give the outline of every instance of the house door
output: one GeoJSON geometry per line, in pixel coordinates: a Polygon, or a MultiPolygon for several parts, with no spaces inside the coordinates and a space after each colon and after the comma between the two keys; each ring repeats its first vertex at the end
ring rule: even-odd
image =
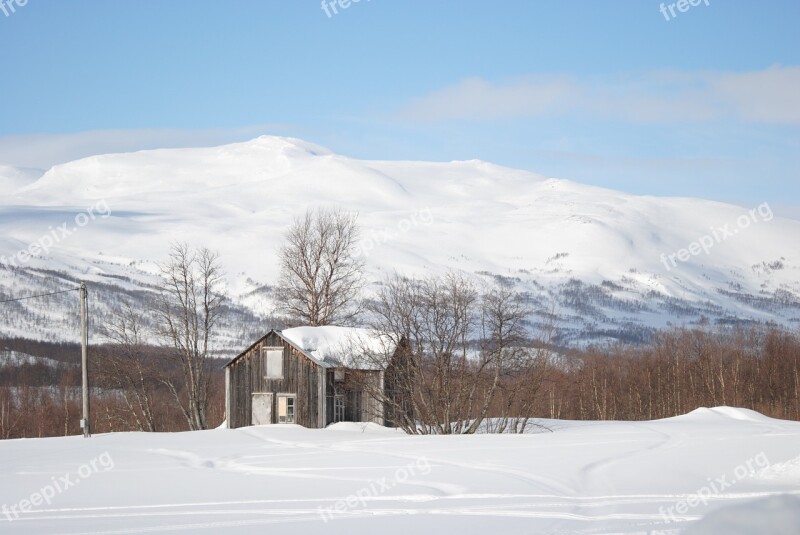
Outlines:
{"type": "Polygon", "coordinates": [[[266,425],[272,423],[272,393],[252,393],[252,412],[251,425],[266,425]]]}
{"type": "Polygon", "coordinates": [[[334,395],[334,422],[340,422],[345,421],[345,395],[334,395]]]}

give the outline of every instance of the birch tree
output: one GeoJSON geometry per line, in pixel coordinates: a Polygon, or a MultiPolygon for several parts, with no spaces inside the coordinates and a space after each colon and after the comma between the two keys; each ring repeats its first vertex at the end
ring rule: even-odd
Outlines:
{"type": "Polygon", "coordinates": [[[295,219],[286,236],[286,243],[279,249],[280,277],[278,296],[283,312],[305,325],[316,326],[352,323],[360,311],[359,295],[363,285],[364,260],[358,254],[357,244],[359,233],[356,216],[334,209],[321,209],[309,210],[303,215],[295,219]]]}
{"type": "Polygon", "coordinates": [[[160,379],[150,363],[146,362],[143,355],[146,345],[144,337],[142,316],[127,302],[119,313],[114,315],[106,324],[107,335],[114,345],[110,350],[98,363],[98,372],[102,380],[119,391],[128,417],[132,420],[139,431],[156,432],[157,428],[155,409],[156,388],[159,384],[160,379]]]}
{"type": "Polygon", "coordinates": [[[164,377],[162,381],[179,404],[191,430],[207,429],[207,414],[209,394],[209,365],[212,338],[218,327],[223,311],[223,274],[217,254],[205,248],[193,250],[186,244],[173,244],[167,263],[161,266],[163,282],[159,297],[158,315],[160,320],[160,333],[166,344],[172,348],[171,357],[179,364],[183,378],[183,385],[178,385],[172,378],[164,377]]]}

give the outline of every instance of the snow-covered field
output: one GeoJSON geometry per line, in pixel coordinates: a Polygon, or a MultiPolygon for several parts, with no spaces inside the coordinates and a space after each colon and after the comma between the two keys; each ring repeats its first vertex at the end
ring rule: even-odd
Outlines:
{"type": "Polygon", "coordinates": [[[0,442],[0,534],[218,533],[481,534],[528,533],[800,533],[800,423],[775,420],[740,408],[701,409],[680,417],[648,422],[585,422],[541,421],[552,430],[528,435],[408,436],[396,431],[365,424],[339,424],[324,430],[279,426],[169,434],[126,433],[95,436],[89,440],[77,437],[0,442]]]}

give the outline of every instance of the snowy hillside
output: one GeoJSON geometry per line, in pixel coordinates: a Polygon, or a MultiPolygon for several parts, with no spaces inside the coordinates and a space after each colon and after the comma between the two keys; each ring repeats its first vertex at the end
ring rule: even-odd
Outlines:
{"type": "Polygon", "coordinates": [[[29,185],[41,177],[45,172],[37,169],[22,168],[0,165],[0,191],[5,193],[14,191],[29,185]]]}
{"type": "Polygon", "coordinates": [[[52,359],[29,355],[21,352],[8,350],[2,350],[0,353],[0,370],[5,367],[15,367],[23,365],[30,365],[41,364],[45,366],[56,368],[68,367],[71,365],[52,359]]]}
{"type": "MultiPolygon", "coordinates": [[[[41,176],[0,168],[0,261],[21,269],[0,268],[0,298],[68,286],[83,278],[95,284],[95,304],[102,309],[122,299],[143,300],[152,287],[155,262],[165,259],[171,241],[181,240],[219,250],[229,275],[230,290],[241,319],[238,332],[229,334],[233,346],[264,324],[258,317],[273,310],[268,286],[278,280],[275,252],[291,219],[313,205],[332,205],[358,212],[363,229],[361,248],[374,281],[396,270],[413,275],[458,268],[484,279],[503,277],[530,294],[540,312],[556,311],[564,343],[611,337],[635,339],[652,327],[689,324],[706,319],[713,323],[772,322],[795,328],[800,322],[800,222],[774,217],[768,204],[740,207],[695,199],[642,197],[540,176],[479,161],[440,163],[355,160],[296,139],[262,137],[249,142],[204,149],[159,150],[97,156],[53,167],[41,176]],[[23,252],[35,243],[33,260],[23,252]]],[[[65,339],[63,319],[52,317],[48,303],[29,301],[0,318],[0,334],[65,339]],[[32,322],[19,324],[20,311],[32,322]]]]}
{"type": "Polygon", "coordinates": [[[792,535],[800,524],[800,423],[770,419],[752,411],[722,407],[696,410],[684,416],[648,422],[588,422],[540,421],[551,430],[525,435],[412,436],[370,424],[337,424],[321,431],[286,425],[185,433],[134,433],[0,442],[0,531],[5,534],[266,533],[429,534],[545,533],[596,534],[725,534],[792,535]]]}

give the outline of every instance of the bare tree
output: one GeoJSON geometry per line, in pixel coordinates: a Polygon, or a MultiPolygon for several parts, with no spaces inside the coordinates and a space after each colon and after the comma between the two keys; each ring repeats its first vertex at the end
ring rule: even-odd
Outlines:
{"type": "Polygon", "coordinates": [[[491,421],[486,423],[487,430],[498,433],[512,432],[523,433],[529,426],[536,409],[536,404],[549,362],[549,355],[546,348],[552,333],[550,326],[543,330],[543,336],[533,348],[525,324],[532,311],[523,298],[509,286],[499,285],[488,289],[482,296],[481,325],[481,358],[489,364],[488,368],[492,376],[492,388],[484,398],[484,405],[468,431],[473,433],[484,418],[491,417],[491,421]]]}
{"type": "Polygon", "coordinates": [[[120,392],[126,417],[120,417],[124,422],[131,418],[139,431],[155,432],[157,428],[154,406],[155,398],[155,390],[160,381],[152,366],[148,366],[144,358],[145,343],[142,318],[127,302],[121,311],[113,316],[106,325],[107,336],[114,343],[114,347],[98,362],[98,372],[102,381],[120,392]]]}
{"type": "Polygon", "coordinates": [[[356,216],[334,209],[307,210],[304,215],[295,219],[286,236],[286,242],[279,250],[281,273],[280,278],[279,299],[283,311],[305,324],[314,326],[351,323],[360,311],[358,299],[363,283],[364,260],[357,255],[357,242],[359,235],[356,216]]]}
{"type": "Polygon", "coordinates": [[[224,297],[222,289],[223,277],[218,255],[205,248],[193,252],[187,244],[174,244],[167,263],[161,266],[163,282],[159,298],[158,314],[160,319],[160,334],[173,350],[172,354],[182,370],[185,393],[185,399],[175,381],[167,377],[161,379],[179,403],[191,430],[206,429],[209,392],[208,364],[211,340],[222,314],[224,297]]]}
{"type": "Polygon", "coordinates": [[[481,295],[466,277],[451,272],[443,277],[414,280],[396,276],[388,280],[369,307],[375,330],[393,337],[398,350],[385,372],[385,388],[370,394],[380,397],[390,420],[408,432],[428,434],[474,433],[480,429],[486,418],[502,418],[497,429],[523,431],[532,412],[533,398],[541,382],[538,353],[527,348],[523,321],[528,314],[527,308],[515,292],[507,288],[492,288],[481,295]]]}
{"type": "Polygon", "coordinates": [[[24,414],[14,399],[13,389],[9,387],[0,387],[0,439],[7,439],[12,438],[24,414]]]}

